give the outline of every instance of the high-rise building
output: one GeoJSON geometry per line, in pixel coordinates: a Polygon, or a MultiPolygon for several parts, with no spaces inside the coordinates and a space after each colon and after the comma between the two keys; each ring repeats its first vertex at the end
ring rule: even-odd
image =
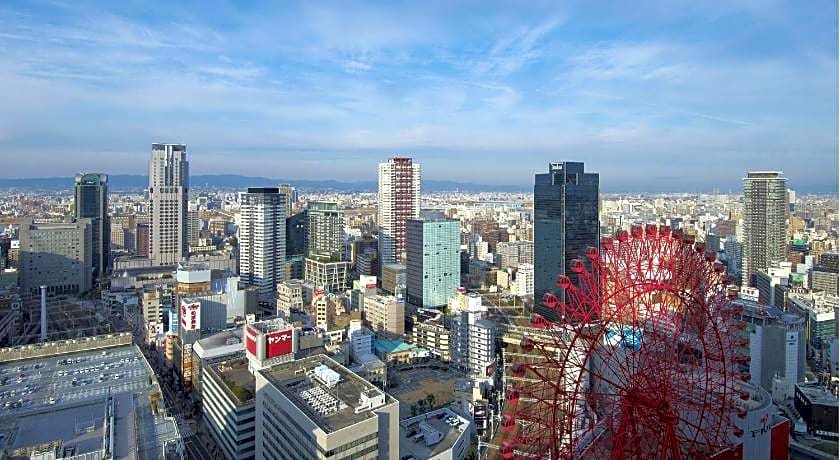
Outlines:
{"type": "Polygon", "coordinates": [[[325,355],[317,355],[277,365],[256,372],[256,458],[282,458],[379,459],[383,460],[399,458],[399,402],[325,355]]]}
{"type": "Polygon", "coordinates": [[[379,164],[378,177],[378,192],[379,257],[380,265],[396,263],[403,263],[405,259],[405,242],[406,222],[410,219],[417,219],[420,215],[420,191],[421,167],[410,158],[390,158],[387,162],[379,164]]]}
{"type": "MultiPolygon", "coordinates": [[[[584,259],[585,250],[590,246],[598,248],[599,242],[599,175],[595,173],[586,173],[582,162],[555,162],[549,164],[549,172],[535,175],[534,196],[534,296],[538,299],[548,292],[554,293],[559,296],[563,295],[556,286],[557,275],[566,274],[573,278],[569,272],[570,264],[573,259],[584,259]]],[[[552,310],[543,308],[538,301],[534,310],[550,320],[556,320],[558,315],[552,310]]]]}
{"type": "Polygon", "coordinates": [[[350,244],[350,252],[349,257],[352,269],[356,270],[359,256],[366,253],[369,249],[374,251],[378,251],[378,243],[377,239],[369,235],[364,235],[364,236],[355,238],[350,244]]]}
{"type": "Polygon", "coordinates": [[[110,250],[110,221],[108,213],[108,175],[91,173],[75,175],[75,183],[74,218],[79,219],[90,219],[91,223],[92,252],[92,259],[94,278],[101,278],[109,269],[108,265],[110,250]]]}
{"type": "Polygon", "coordinates": [[[724,251],[726,255],[727,263],[727,274],[740,278],[742,268],[743,252],[743,244],[739,242],[734,234],[727,236],[724,245],[724,251]]]}
{"type": "Polygon", "coordinates": [[[286,218],[286,279],[304,279],[305,260],[307,249],[306,238],[308,223],[308,218],[306,212],[299,212],[286,218]]]}
{"type": "Polygon", "coordinates": [[[805,381],[806,342],[805,335],[805,318],[793,313],[785,312],[777,308],[741,298],[736,302],[743,307],[742,319],[747,325],[743,333],[748,340],[748,352],[750,356],[749,371],[753,383],[761,386],[773,395],[775,399],[784,400],[793,397],[795,384],[805,381]]]}
{"type": "Polygon", "coordinates": [[[516,277],[517,295],[522,296],[532,296],[534,292],[534,268],[533,264],[523,263],[518,266],[516,273],[516,277]]]}
{"type": "Polygon", "coordinates": [[[329,258],[334,261],[342,260],[344,243],[343,239],[344,231],[344,219],[337,203],[331,202],[310,201],[306,209],[308,223],[306,228],[307,256],[329,258]]]}
{"type": "Polygon", "coordinates": [[[151,158],[149,163],[150,231],[149,255],[154,265],[173,265],[188,256],[188,236],[187,215],[189,175],[186,146],[178,144],[157,144],[152,144],[151,158]]]}
{"type": "Polygon", "coordinates": [[[474,376],[489,377],[487,370],[495,361],[495,334],[496,324],[487,318],[487,307],[481,305],[481,298],[479,294],[472,293],[468,297],[468,307],[451,316],[451,351],[452,361],[461,369],[474,376]]]}
{"type": "Polygon", "coordinates": [[[284,197],[284,201],[286,216],[291,216],[294,210],[294,207],[298,199],[298,195],[296,189],[289,184],[282,184],[278,187],[280,192],[284,197]]]}
{"type": "Polygon", "coordinates": [[[188,204],[187,230],[188,236],[188,246],[198,246],[203,224],[202,220],[200,217],[200,212],[196,204],[192,203],[188,204]]]}
{"type": "Polygon", "coordinates": [[[150,249],[149,245],[150,241],[150,235],[149,224],[145,223],[136,223],[136,255],[140,257],[150,257],[150,249]]]}
{"type": "Polygon", "coordinates": [[[768,269],[773,262],[780,262],[785,260],[786,243],[787,189],[786,181],[781,172],[749,172],[744,180],[744,204],[743,227],[744,231],[742,269],[742,285],[751,287],[751,280],[756,272],[768,269]]]}
{"type": "Polygon", "coordinates": [[[259,291],[259,301],[265,305],[271,305],[269,313],[273,315],[275,311],[273,307],[276,303],[276,285],[285,279],[285,246],[286,242],[285,207],[283,196],[276,187],[248,188],[247,192],[240,195],[240,208],[241,220],[239,224],[240,272],[241,279],[244,283],[257,287],[259,291]]]}
{"type": "Polygon", "coordinates": [[[430,220],[412,220],[406,222],[406,295],[409,304],[424,308],[435,308],[445,306],[448,300],[456,291],[460,284],[460,221],[452,219],[430,220]]]}
{"type": "Polygon", "coordinates": [[[46,286],[48,294],[76,294],[85,292],[91,289],[93,272],[92,254],[91,219],[83,218],[71,223],[33,223],[31,219],[25,219],[20,225],[20,260],[19,267],[21,292],[34,295],[38,293],[40,286],[46,286]]]}

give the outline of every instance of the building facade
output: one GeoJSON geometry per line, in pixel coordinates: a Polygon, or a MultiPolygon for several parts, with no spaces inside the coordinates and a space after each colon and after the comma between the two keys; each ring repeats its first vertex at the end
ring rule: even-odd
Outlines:
{"type": "Polygon", "coordinates": [[[287,279],[304,279],[304,262],[307,252],[308,217],[306,212],[299,212],[286,218],[286,275],[287,279]]]}
{"type": "Polygon", "coordinates": [[[480,301],[473,300],[468,308],[453,315],[450,322],[451,338],[451,354],[452,360],[457,366],[471,375],[481,377],[489,377],[487,370],[495,363],[495,323],[487,318],[487,307],[480,306],[480,301]]]}
{"type": "MultiPolygon", "coordinates": [[[[251,188],[240,196],[240,208],[241,218],[239,230],[240,268],[240,275],[243,282],[258,288],[260,302],[266,305],[276,305],[276,286],[285,279],[285,233],[286,227],[284,198],[277,188],[251,188]]],[[[274,313],[273,308],[269,315],[274,313]]]]}
{"type": "Polygon", "coordinates": [[[420,193],[421,167],[410,158],[390,158],[387,162],[379,164],[378,177],[378,210],[379,238],[379,250],[380,264],[402,263],[405,259],[405,228],[407,220],[420,218],[420,193]]]}
{"type": "Polygon", "coordinates": [[[534,296],[534,268],[533,264],[524,263],[519,265],[516,274],[516,291],[519,296],[534,296]]]}
{"type": "Polygon", "coordinates": [[[20,260],[19,267],[21,292],[33,295],[38,294],[40,286],[45,285],[48,294],[79,294],[92,289],[93,271],[92,240],[91,220],[84,218],[71,223],[33,223],[31,219],[24,219],[20,226],[20,260]]]}
{"type": "Polygon", "coordinates": [[[396,335],[403,335],[405,331],[405,304],[393,296],[372,295],[364,297],[364,319],[372,330],[385,332],[396,335]]]}
{"type": "Polygon", "coordinates": [[[336,202],[309,202],[306,210],[308,223],[306,230],[307,256],[327,257],[333,260],[343,260],[344,236],[344,218],[336,202]]]}
{"type": "Polygon", "coordinates": [[[208,365],[203,371],[201,381],[201,392],[203,412],[202,416],[211,434],[224,453],[226,458],[234,460],[245,460],[255,458],[255,379],[248,368],[248,360],[241,358],[208,365]]]}
{"type": "Polygon", "coordinates": [[[744,180],[744,204],[743,227],[744,233],[742,267],[742,285],[749,286],[756,272],[768,269],[773,262],[780,262],[785,260],[787,233],[786,225],[787,211],[787,183],[781,172],[749,172],[744,180]]]}
{"type": "Polygon", "coordinates": [[[445,306],[448,300],[456,291],[460,284],[460,221],[452,219],[440,220],[408,220],[406,226],[406,293],[407,301],[412,305],[424,308],[432,308],[445,306]]]}
{"type": "Polygon", "coordinates": [[[307,257],[305,260],[305,270],[304,277],[305,281],[313,284],[317,287],[321,288],[328,292],[334,293],[347,289],[348,284],[349,266],[349,262],[339,261],[331,261],[328,259],[320,259],[307,257]]]}
{"type": "Polygon", "coordinates": [[[189,174],[186,146],[178,144],[152,144],[151,157],[149,164],[149,195],[150,199],[149,248],[149,255],[154,265],[174,265],[188,256],[187,208],[188,204],[189,174]]]}
{"type": "Polygon", "coordinates": [[[512,269],[516,268],[523,263],[533,264],[534,260],[534,245],[533,241],[516,241],[512,242],[500,242],[497,246],[497,255],[499,259],[499,267],[505,269],[512,269]]]}
{"type": "MultiPolygon", "coordinates": [[[[546,293],[550,292],[562,297],[563,293],[555,286],[558,275],[568,273],[572,259],[584,259],[584,253],[588,246],[598,247],[600,235],[599,216],[599,174],[585,172],[583,163],[575,162],[555,162],[549,164],[548,173],[535,174],[534,198],[534,296],[539,297],[546,293]]],[[[550,320],[557,320],[557,315],[553,310],[544,308],[539,304],[534,310],[550,320]]]]}
{"type": "Polygon", "coordinates": [[[90,219],[91,223],[92,255],[94,278],[99,279],[105,275],[109,270],[110,243],[111,237],[110,220],[108,210],[108,176],[104,174],[88,173],[84,174],[77,174],[75,178],[74,215],[75,219],[90,219]]]}

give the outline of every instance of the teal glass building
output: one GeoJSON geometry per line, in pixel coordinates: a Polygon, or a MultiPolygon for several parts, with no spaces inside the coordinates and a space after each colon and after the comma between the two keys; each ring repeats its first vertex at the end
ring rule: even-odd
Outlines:
{"type": "Polygon", "coordinates": [[[434,220],[408,220],[406,224],[406,295],[408,303],[416,307],[429,308],[444,307],[460,285],[460,221],[451,219],[436,219],[434,220]]]}

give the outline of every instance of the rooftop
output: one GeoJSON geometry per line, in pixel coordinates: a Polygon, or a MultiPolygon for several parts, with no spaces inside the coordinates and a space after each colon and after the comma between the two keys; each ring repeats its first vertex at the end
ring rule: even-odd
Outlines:
{"type": "Polygon", "coordinates": [[[380,353],[396,353],[410,351],[417,347],[412,344],[407,343],[401,340],[396,340],[384,339],[376,339],[375,344],[376,351],[380,353]]]}
{"type": "Polygon", "coordinates": [[[261,375],[280,391],[291,401],[314,423],[327,434],[361,422],[373,416],[372,409],[382,406],[366,407],[361,404],[362,394],[375,399],[379,397],[387,404],[396,403],[394,399],[325,355],[315,355],[259,371],[261,375]]]}
{"type": "Polygon", "coordinates": [[[831,393],[825,386],[814,384],[797,384],[796,388],[802,392],[808,399],[811,404],[814,404],[838,407],[838,395],[831,393]]]}
{"type": "Polygon", "coordinates": [[[225,330],[209,336],[207,336],[197,341],[197,344],[200,344],[203,349],[208,350],[235,344],[242,344],[243,328],[241,327],[237,327],[231,329],[225,330]]]}
{"type": "Polygon", "coordinates": [[[209,367],[210,372],[223,382],[232,395],[242,404],[246,404],[254,401],[255,395],[255,378],[248,368],[248,360],[243,358],[221,362],[213,365],[209,367]]]}
{"type": "MultiPolygon", "coordinates": [[[[163,458],[165,446],[180,439],[174,420],[166,415],[162,404],[158,405],[160,389],[152,371],[137,347],[133,345],[120,345],[98,348],[101,344],[95,339],[84,343],[64,344],[48,347],[53,354],[0,363],[0,454],[24,455],[31,450],[58,449],[59,456],[101,453],[102,448],[113,435],[113,458],[126,458],[134,454],[141,458],[163,458]],[[115,415],[113,427],[108,431],[103,428],[109,406],[115,415]],[[87,349],[77,349],[82,345],[90,345],[87,349]]],[[[111,338],[104,338],[103,344],[111,343],[111,338]]]]}
{"type": "Polygon", "coordinates": [[[466,436],[469,436],[470,420],[445,407],[419,416],[406,419],[400,421],[400,454],[401,458],[412,456],[417,459],[425,459],[434,457],[453,447],[460,437],[466,432],[466,436]]]}

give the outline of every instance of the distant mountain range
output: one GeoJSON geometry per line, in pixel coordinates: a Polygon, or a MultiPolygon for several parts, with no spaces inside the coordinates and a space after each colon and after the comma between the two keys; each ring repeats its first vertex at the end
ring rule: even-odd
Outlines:
{"type": "MultiPolygon", "coordinates": [[[[301,190],[319,192],[326,191],[349,192],[375,192],[378,186],[377,181],[365,181],[345,182],[333,180],[299,180],[277,179],[236,175],[191,175],[190,180],[190,188],[243,189],[250,187],[264,187],[287,183],[301,190]]],[[[424,180],[422,182],[422,191],[427,192],[462,191],[467,192],[527,192],[532,190],[527,186],[462,183],[451,181],[424,180]]],[[[73,186],[73,177],[51,177],[45,178],[0,179],[0,188],[9,188],[33,190],[70,190],[73,186]]],[[[109,190],[114,191],[129,191],[145,189],[148,185],[148,177],[144,175],[109,175],[109,190]]]]}

